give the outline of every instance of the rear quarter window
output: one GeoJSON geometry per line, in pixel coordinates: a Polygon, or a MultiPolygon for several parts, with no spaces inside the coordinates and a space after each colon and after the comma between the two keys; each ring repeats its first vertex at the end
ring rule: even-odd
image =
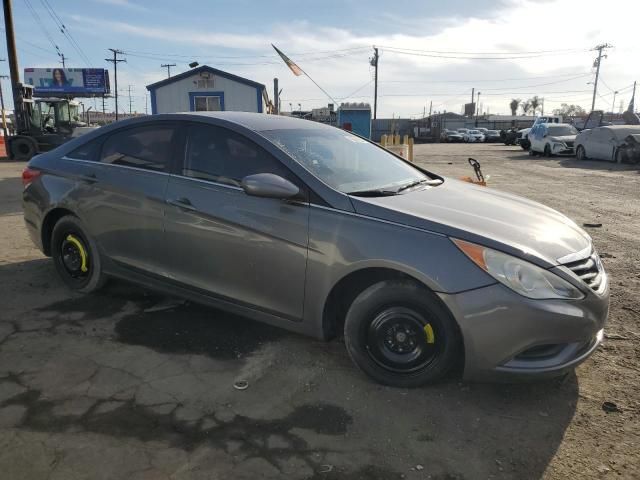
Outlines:
{"type": "Polygon", "coordinates": [[[96,139],[92,140],[85,143],[68,154],[66,156],[70,158],[75,159],[93,161],[97,161],[98,159],[101,144],[103,139],[101,137],[96,139]]]}

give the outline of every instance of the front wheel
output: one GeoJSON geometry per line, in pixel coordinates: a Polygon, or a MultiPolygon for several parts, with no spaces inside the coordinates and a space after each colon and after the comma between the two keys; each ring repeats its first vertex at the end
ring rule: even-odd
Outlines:
{"type": "Polygon", "coordinates": [[[51,241],[51,252],[57,272],[65,283],[74,290],[85,293],[90,293],[100,288],[105,282],[106,278],[102,271],[100,256],[96,244],[87,233],[83,223],[75,216],[69,215],[61,218],[54,226],[51,241]]]}
{"type": "Polygon", "coordinates": [[[586,160],[586,153],[584,147],[581,145],[577,146],[576,155],[577,160],[581,161],[586,160]]]}
{"type": "Polygon", "coordinates": [[[543,155],[546,157],[552,157],[551,148],[549,144],[548,144],[544,146],[544,151],[543,155]]]}
{"type": "Polygon", "coordinates": [[[459,354],[461,341],[455,320],[434,294],[413,282],[405,281],[382,281],[366,289],[356,297],[349,309],[345,321],[344,334],[347,350],[354,363],[365,373],[379,383],[396,387],[408,388],[421,386],[442,378],[455,364],[459,354]]]}

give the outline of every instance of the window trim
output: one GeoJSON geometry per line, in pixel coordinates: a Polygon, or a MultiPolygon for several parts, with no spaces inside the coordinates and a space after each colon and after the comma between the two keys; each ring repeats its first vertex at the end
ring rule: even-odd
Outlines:
{"type": "Polygon", "coordinates": [[[194,91],[188,92],[189,98],[189,107],[191,112],[196,112],[195,107],[195,97],[220,97],[220,103],[221,111],[225,111],[224,92],[222,91],[194,91]]]}

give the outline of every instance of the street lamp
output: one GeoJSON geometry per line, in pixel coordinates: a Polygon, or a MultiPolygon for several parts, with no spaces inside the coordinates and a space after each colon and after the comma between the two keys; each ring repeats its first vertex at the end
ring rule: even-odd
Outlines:
{"type": "Polygon", "coordinates": [[[301,103],[298,103],[299,110],[301,113],[302,110],[301,103]]]}
{"type": "Polygon", "coordinates": [[[612,111],[612,116],[615,111],[615,103],[616,95],[620,92],[618,91],[614,91],[613,94],[612,111]]]}

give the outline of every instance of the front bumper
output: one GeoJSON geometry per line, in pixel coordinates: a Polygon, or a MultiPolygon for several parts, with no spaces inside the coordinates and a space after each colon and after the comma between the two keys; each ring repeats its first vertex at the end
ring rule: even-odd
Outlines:
{"type": "Polygon", "coordinates": [[[463,337],[465,356],[464,378],[476,380],[513,380],[559,376],[569,371],[585,360],[595,351],[602,340],[604,326],[608,315],[609,301],[608,284],[599,293],[591,292],[583,299],[578,301],[556,300],[532,300],[519,295],[499,283],[490,286],[456,294],[439,294],[458,322],[463,337]]]}

